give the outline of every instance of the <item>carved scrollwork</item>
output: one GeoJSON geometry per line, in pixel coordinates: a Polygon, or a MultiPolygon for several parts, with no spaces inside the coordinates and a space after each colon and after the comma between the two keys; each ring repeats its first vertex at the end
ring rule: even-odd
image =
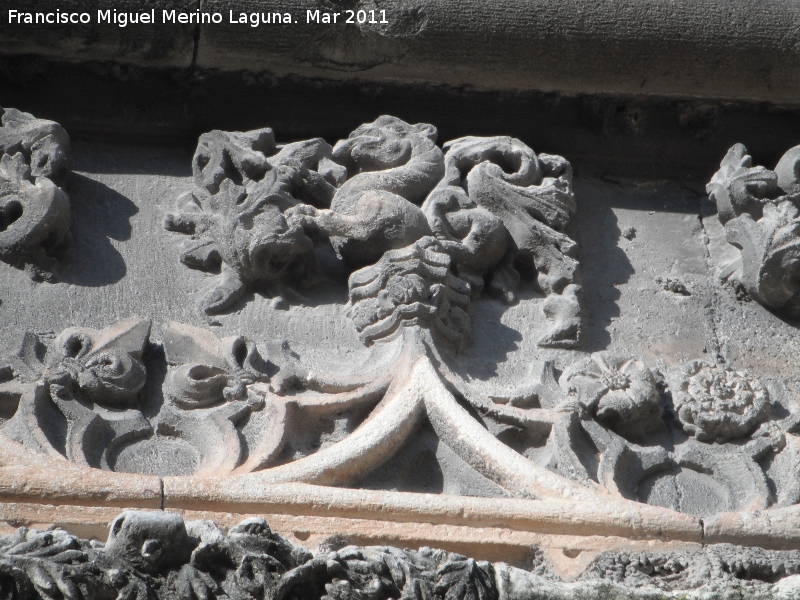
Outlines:
{"type": "MultiPolygon", "coordinates": [[[[200,302],[204,312],[211,314],[230,309],[247,290],[259,287],[279,296],[286,285],[301,286],[312,278],[316,257],[327,248],[339,258],[341,270],[350,271],[351,296],[358,329],[367,344],[378,338],[365,330],[378,326],[376,322],[410,309],[405,302],[406,309],[369,308],[359,289],[361,280],[394,269],[388,265],[425,248],[429,256],[435,239],[436,264],[447,262],[451,275],[446,296],[453,302],[453,293],[477,297],[484,289],[511,302],[521,277],[531,281],[543,297],[542,312],[550,327],[538,343],[545,347],[573,348],[582,342],[581,288],[578,275],[577,244],[570,236],[570,220],[576,210],[570,164],[561,157],[536,154],[522,142],[510,137],[464,138],[445,144],[443,149],[436,145],[437,129],[429,124],[410,124],[394,117],[384,116],[361,126],[332,147],[320,139],[278,146],[270,129],[247,132],[212,132],[201,136],[194,158],[194,190],[179,198],[177,211],[166,216],[165,228],[191,235],[180,258],[188,267],[222,271],[213,288],[200,302]]],[[[454,320],[440,331],[456,348],[463,344],[468,323],[464,300],[458,298],[449,312],[437,309],[440,318],[454,320]]],[[[404,282],[422,294],[422,282],[406,276],[404,282]]],[[[397,278],[389,286],[397,289],[397,278]]]]}
{"type": "Polygon", "coordinates": [[[722,162],[720,170],[715,174],[707,186],[709,198],[717,203],[720,220],[724,225],[728,242],[740,250],[742,259],[741,281],[750,296],[768,308],[793,318],[800,316],[800,226],[800,213],[798,209],[800,182],[797,165],[800,158],[800,150],[794,148],[785,153],[773,172],[760,166],[754,167],[745,147],[739,143],[731,148],[722,162]]]}
{"type": "Polygon", "coordinates": [[[27,333],[18,351],[7,359],[9,378],[3,386],[7,401],[17,405],[12,417],[2,424],[2,431],[11,438],[51,455],[63,456],[82,465],[108,468],[108,455],[118,444],[148,433],[152,428],[138,409],[138,396],[146,382],[146,372],[142,358],[150,327],[150,321],[133,318],[118,323],[102,331],[70,327],[48,345],[35,335],[27,333]]]}
{"type": "Polygon", "coordinates": [[[69,137],[60,125],[16,110],[0,108],[2,115],[0,130],[0,260],[24,270],[35,280],[54,281],[57,262],[54,256],[71,242],[70,230],[70,201],[61,186],[66,175],[69,150],[69,137]]]}

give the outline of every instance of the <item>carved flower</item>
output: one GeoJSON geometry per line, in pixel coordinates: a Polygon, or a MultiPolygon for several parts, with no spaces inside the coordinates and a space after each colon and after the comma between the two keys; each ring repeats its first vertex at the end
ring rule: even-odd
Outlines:
{"type": "Polygon", "coordinates": [[[401,327],[415,325],[429,328],[458,347],[463,343],[470,329],[470,319],[465,310],[469,303],[470,286],[451,272],[451,257],[443,251],[440,243],[434,237],[426,237],[405,248],[386,252],[377,264],[354,272],[349,280],[351,311],[351,317],[364,342],[368,344],[391,335],[401,327]]]}
{"type": "Polygon", "coordinates": [[[760,381],[743,372],[727,369],[701,361],[693,361],[671,378],[670,386],[673,394],[673,400],[677,416],[685,432],[701,441],[720,442],[746,435],[765,419],[770,400],[768,391],[760,381]]]}
{"type": "Polygon", "coordinates": [[[127,408],[133,403],[146,383],[147,373],[141,358],[150,327],[150,321],[133,318],[118,323],[100,332],[87,329],[72,328],[65,331],[56,339],[55,346],[60,354],[46,371],[45,378],[53,385],[60,387],[75,385],[88,400],[117,408],[127,408]]]}
{"type": "Polygon", "coordinates": [[[269,378],[264,371],[266,366],[255,345],[240,337],[230,337],[221,340],[205,330],[176,323],[170,323],[165,327],[164,344],[168,362],[177,366],[167,377],[167,392],[173,403],[184,409],[193,409],[209,407],[225,401],[247,400],[249,387],[258,382],[268,382],[269,378]]]}
{"type": "Polygon", "coordinates": [[[609,428],[626,438],[639,441],[647,434],[657,430],[661,427],[662,408],[655,378],[647,366],[639,360],[595,354],[590,357],[573,363],[562,375],[559,381],[560,386],[586,410],[609,428]]]}

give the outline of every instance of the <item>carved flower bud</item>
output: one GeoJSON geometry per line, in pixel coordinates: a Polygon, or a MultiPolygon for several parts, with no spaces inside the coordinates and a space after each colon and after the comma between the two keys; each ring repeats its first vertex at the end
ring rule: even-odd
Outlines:
{"type": "Polygon", "coordinates": [[[215,366],[193,363],[180,366],[169,375],[168,383],[170,394],[174,403],[182,408],[200,408],[221,402],[225,397],[224,393],[229,384],[229,378],[224,369],[215,366]]]}
{"type": "Polygon", "coordinates": [[[560,386],[587,411],[612,430],[630,440],[640,441],[649,433],[656,431],[662,427],[662,408],[655,378],[647,366],[640,360],[595,354],[590,357],[573,363],[562,375],[559,381],[560,386]]]}
{"type": "Polygon", "coordinates": [[[133,400],[145,385],[147,376],[144,365],[122,349],[110,348],[87,357],[83,364],[84,369],[78,376],[78,385],[91,401],[104,402],[110,404],[117,404],[133,400]]]}
{"type": "Polygon", "coordinates": [[[357,271],[350,278],[350,289],[351,317],[364,342],[369,344],[376,340],[388,337],[404,326],[420,326],[430,329],[458,347],[467,336],[470,328],[470,319],[465,311],[470,299],[470,286],[451,272],[451,259],[435,238],[426,237],[405,248],[386,252],[377,264],[357,271]]]}
{"type": "Polygon", "coordinates": [[[670,382],[676,414],[684,431],[701,441],[712,442],[722,442],[747,435],[759,424],[765,420],[770,399],[768,391],[762,382],[744,372],[727,369],[701,361],[694,361],[670,375],[670,382]]]}

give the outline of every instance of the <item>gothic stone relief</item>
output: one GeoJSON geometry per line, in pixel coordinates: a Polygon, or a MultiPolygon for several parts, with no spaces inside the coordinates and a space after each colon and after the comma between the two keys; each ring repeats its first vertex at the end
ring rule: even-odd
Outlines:
{"type": "Polygon", "coordinates": [[[437,147],[435,128],[382,116],[331,147],[321,139],[278,145],[269,129],[243,133],[212,132],[201,137],[193,162],[193,185],[166,219],[166,228],[188,236],[180,259],[189,267],[210,271],[212,287],[201,300],[202,313],[241,310],[252,290],[274,295],[271,311],[300,309],[303,290],[319,278],[347,279],[346,316],[368,357],[330,374],[297,354],[287,340],[245,335],[218,335],[209,327],[131,317],[98,331],[73,327],[59,334],[27,334],[19,347],[0,361],[0,432],[30,448],[90,468],[164,476],[248,478],[257,485],[286,482],[417,491],[408,481],[422,478],[439,458],[412,454],[420,439],[430,439],[465,483],[455,493],[537,499],[563,499],[620,506],[638,502],[701,516],[800,503],[800,452],[794,394],[781,383],[713,361],[692,360],[667,368],[651,369],[640,356],[577,350],[582,339],[581,290],[573,226],[576,213],[569,164],[561,157],[538,154],[513,137],[462,138],[437,147]],[[489,296],[513,304],[524,285],[539,300],[537,317],[546,327],[532,370],[516,391],[488,393],[457,366],[460,353],[472,343],[475,305],[489,296]]]}
{"type": "MultiPolygon", "coordinates": [[[[331,248],[354,287],[384,271],[391,280],[379,299],[359,304],[359,327],[368,342],[372,334],[363,331],[390,317],[401,304],[420,311],[422,304],[435,305],[443,322],[454,319],[440,331],[458,344],[469,325],[462,306],[485,289],[512,302],[520,277],[529,278],[546,299],[543,312],[553,325],[539,343],[546,347],[577,347],[582,340],[578,246],[569,233],[575,210],[570,163],[560,157],[535,153],[520,141],[509,137],[462,138],[437,147],[435,127],[425,124],[412,125],[385,115],[358,128],[332,147],[321,139],[278,145],[271,129],[242,132],[212,132],[201,136],[193,161],[194,189],[179,198],[176,212],[167,214],[165,228],[188,235],[180,259],[188,267],[221,271],[215,286],[201,299],[201,309],[211,315],[231,308],[248,289],[259,287],[281,298],[286,285],[301,289],[314,275],[317,255],[331,248]],[[447,274],[447,282],[405,277],[402,294],[394,273],[424,255],[437,257],[432,264],[447,274]],[[449,310],[440,309],[442,302],[452,302],[454,293],[461,296],[449,310]]],[[[360,303],[366,290],[352,291],[360,303]]]]}
{"type": "Polygon", "coordinates": [[[741,262],[733,271],[733,278],[740,281],[749,296],[769,309],[793,319],[800,317],[800,280],[798,274],[800,267],[800,214],[797,209],[800,198],[800,147],[792,148],[783,155],[773,171],[754,164],[744,145],[737,144],[729,150],[720,167],[707,186],[709,198],[717,204],[719,218],[724,227],[728,243],[738,248],[741,254],[741,262]]]}
{"type": "Polygon", "coordinates": [[[26,271],[33,279],[51,281],[55,280],[56,259],[57,253],[70,243],[70,201],[61,186],[66,176],[70,142],[67,134],[58,123],[41,119],[14,109],[0,108],[1,117],[0,124],[0,260],[26,271]]]}
{"type": "Polygon", "coordinates": [[[274,533],[262,518],[249,518],[225,532],[209,520],[187,521],[175,513],[126,511],[112,521],[106,542],[83,540],[59,529],[44,531],[22,527],[8,537],[0,537],[0,590],[4,598],[121,599],[194,599],[209,598],[297,600],[320,598],[327,600],[359,600],[393,598],[412,600],[517,600],[525,598],[606,598],[649,599],[672,597],[742,598],[790,600],[800,594],[800,554],[796,551],[763,551],[722,544],[689,550],[655,551],[633,553],[603,552],[588,565],[573,584],[562,582],[539,551],[530,570],[469,558],[460,554],[428,548],[410,550],[384,546],[360,547],[335,538],[323,541],[313,553],[274,533]]]}
{"type": "MultiPolygon", "coordinates": [[[[0,399],[4,416],[0,432],[30,448],[89,467],[160,475],[229,476],[254,473],[262,483],[296,482],[358,487],[377,469],[391,480],[394,462],[412,445],[421,429],[430,430],[493,495],[527,498],[572,498],[585,501],[637,501],[696,514],[786,506],[800,502],[800,449],[794,404],[785,387],[742,372],[699,361],[654,374],[641,360],[597,353],[576,360],[558,376],[549,362],[520,395],[487,397],[447,366],[457,331],[441,318],[434,304],[395,306],[395,317],[371,326],[373,345],[369,361],[351,374],[311,372],[285,342],[254,342],[241,337],[219,338],[207,329],[174,323],[161,326],[161,343],[150,340],[150,321],[132,318],[100,331],[72,328],[50,340],[27,334],[20,349],[0,363],[0,399]]],[[[418,266],[397,286],[405,292],[432,275],[418,266]]],[[[385,276],[369,298],[379,297],[390,278],[385,276]]],[[[403,490],[400,475],[387,484],[403,490]]],[[[445,298],[446,311],[454,311],[454,302],[445,298]]]]}

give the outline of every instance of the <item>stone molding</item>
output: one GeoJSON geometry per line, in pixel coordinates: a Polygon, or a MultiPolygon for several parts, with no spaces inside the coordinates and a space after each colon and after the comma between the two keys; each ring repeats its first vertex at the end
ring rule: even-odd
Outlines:
{"type": "MultiPolygon", "coordinates": [[[[642,4],[634,0],[608,0],[587,6],[578,0],[557,3],[517,1],[504,4],[502,9],[477,1],[404,2],[357,2],[346,5],[353,10],[386,10],[388,24],[347,24],[327,25],[306,23],[306,10],[343,11],[338,4],[306,0],[287,3],[264,0],[244,8],[233,2],[216,0],[203,4],[203,9],[223,15],[222,25],[129,25],[123,28],[110,24],[81,26],[9,27],[0,47],[4,55],[36,55],[81,62],[89,51],[93,61],[111,61],[145,66],[239,70],[328,79],[357,79],[374,83],[396,82],[500,90],[533,90],[571,94],[646,95],[756,101],[797,105],[798,89],[797,27],[800,17],[796,4],[788,0],[768,0],[757,5],[741,0],[724,3],[706,0],[677,5],[667,0],[642,4]],[[270,14],[289,10],[299,22],[289,25],[228,25],[229,11],[270,14]]],[[[86,2],[73,0],[67,3],[42,2],[36,10],[84,11],[86,2]]],[[[93,4],[93,9],[138,11],[141,7],[107,1],[93,4]]],[[[160,18],[160,10],[186,10],[184,5],[168,0],[152,4],[160,18]]],[[[8,0],[0,4],[3,14],[16,6],[8,0]]]]}
{"type": "Polygon", "coordinates": [[[264,518],[249,518],[225,531],[209,520],[184,521],[180,514],[165,512],[124,511],[112,521],[106,542],[82,540],[59,529],[43,531],[22,527],[8,537],[0,537],[0,588],[7,597],[118,598],[294,598],[355,599],[397,597],[411,599],[476,600],[595,597],[620,598],[692,597],[697,594],[731,597],[743,594],[750,598],[792,598],[800,589],[800,556],[797,551],[755,551],[729,545],[708,545],[701,549],[620,553],[606,550],[588,564],[575,583],[565,584],[556,578],[545,555],[535,550],[531,570],[524,570],[501,563],[479,562],[460,554],[427,548],[408,550],[384,546],[359,547],[336,535],[323,541],[313,553],[272,532],[264,518]]]}

